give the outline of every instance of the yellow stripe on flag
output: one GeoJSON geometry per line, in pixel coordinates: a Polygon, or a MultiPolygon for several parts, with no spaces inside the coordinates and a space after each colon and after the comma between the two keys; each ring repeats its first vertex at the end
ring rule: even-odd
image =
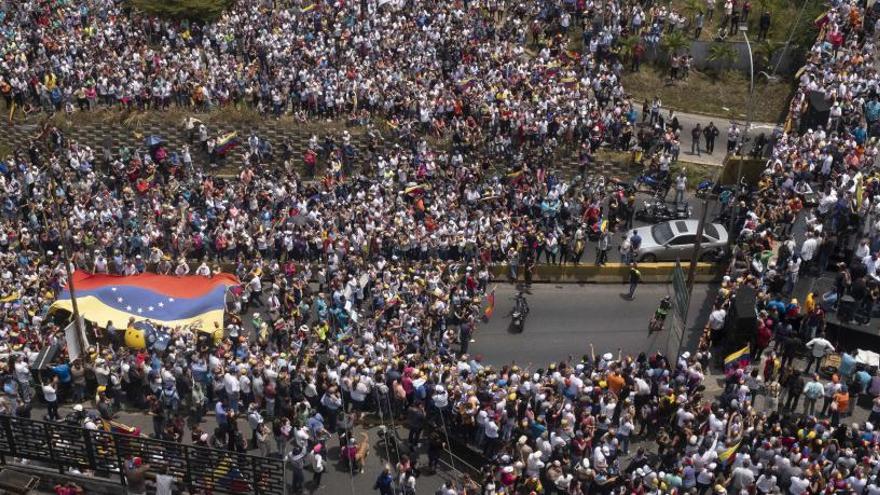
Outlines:
{"type": "Polygon", "coordinates": [[[18,291],[15,291],[10,294],[0,298],[0,303],[5,303],[14,301],[18,300],[20,295],[18,291]]]}
{"type": "MultiPolygon", "coordinates": [[[[119,310],[104,303],[94,296],[77,297],[78,310],[84,318],[102,327],[110,320],[116,328],[128,328],[129,319],[134,317],[135,321],[149,320],[160,325],[172,328],[186,326],[192,326],[196,328],[213,329],[216,325],[222,328],[223,322],[224,310],[220,309],[207,311],[194,317],[177,320],[162,320],[146,317],[140,314],[119,310]]],[[[72,304],[70,298],[54,301],[50,308],[50,312],[59,309],[72,312],[72,304]]]]}
{"type": "Polygon", "coordinates": [[[720,453],[718,457],[720,461],[724,462],[731,458],[737,451],[741,444],[741,441],[736,443],[736,444],[720,453]]]}
{"type": "Polygon", "coordinates": [[[724,362],[725,365],[732,362],[736,361],[743,356],[749,354],[750,350],[750,346],[747,344],[746,346],[739,350],[732,353],[725,357],[724,362]]]}

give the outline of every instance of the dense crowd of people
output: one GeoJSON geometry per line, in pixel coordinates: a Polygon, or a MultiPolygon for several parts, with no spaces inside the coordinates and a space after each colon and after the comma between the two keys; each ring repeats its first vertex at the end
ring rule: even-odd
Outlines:
{"type": "MultiPolygon", "coordinates": [[[[213,176],[201,151],[214,147],[204,130],[193,129],[194,149],[171,153],[158,142],[146,151],[123,149],[106,157],[52,127],[3,162],[0,252],[4,413],[30,416],[37,392],[55,421],[60,403],[84,404],[96,391],[94,407],[76,407],[69,420],[96,429],[124,405],[150,413],[154,437],[284,458],[291,470],[293,489],[320,485],[329,443],[339,440],[342,454],[355,464],[359,429],[369,420],[406,425],[406,440],[386,436],[390,465],[375,481],[379,493],[415,493],[424,450],[431,470],[451,447],[475,449],[489,461],[482,475],[439,487],[443,495],[521,493],[878,493],[880,401],[874,398],[868,422],[847,421],[857,403],[880,393],[876,370],[857,363],[852,349],[837,349],[824,333],[828,315],[868,322],[880,293],[877,270],[879,180],[873,176],[879,108],[872,25],[861,2],[832,3],[797,85],[787,132],[779,139],[757,187],[725,195],[722,212],[737,237],[733,260],[697,349],[675,356],[592,353],[533,369],[485,364],[468,350],[491,296],[491,265],[507,264],[511,278],[527,281],[536,263],[577,263],[605,259],[615,237],[631,225],[635,197],[624,183],[598,188],[592,182],[559,176],[541,157],[565,142],[578,148],[585,167],[598,146],[628,147],[647,138],[621,85],[622,58],[617,41],[632,32],[661,33],[678,18],[661,7],[543,2],[323,3],[275,8],[243,1],[213,24],[176,24],[122,12],[122,3],[95,0],[82,2],[21,2],[8,5],[2,18],[6,57],[0,67],[0,87],[8,102],[30,111],[111,105],[158,109],[172,104],[205,108],[244,102],[277,115],[291,111],[307,118],[385,119],[398,129],[399,145],[373,149],[355,165],[347,161],[348,136],[311,143],[303,163],[325,165],[325,179],[313,182],[298,174],[300,158],[284,150],[279,161],[256,135],[245,143],[245,163],[235,180],[213,176]],[[65,256],[76,270],[125,275],[144,273],[210,276],[226,265],[242,283],[230,292],[224,338],[216,346],[199,339],[198,329],[175,328],[166,351],[127,349],[120,328],[95,325],[100,351],[69,364],[62,353],[38,389],[30,366],[40,349],[64,342],[59,320],[47,308],[66,284],[65,256]],[[733,343],[725,328],[728,310],[742,287],[755,289],[759,319],[755,334],[733,343]],[[750,342],[753,366],[729,372],[721,395],[707,394],[707,372],[724,349],[750,342]],[[823,274],[833,266],[837,273],[832,289],[795,300],[799,277],[823,274]],[[831,102],[830,119],[820,127],[804,128],[803,116],[815,90],[831,102]],[[583,24],[584,51],[574,52],[564,43],[574,22],[583,24]],[[505,174],[490,169],[477,144],[504,158],[505,174]],[[835,375],[823,378],[823,357],[844,350],[835,375]],[[451,135],[453,147],[435,150],[426,143],[429,135],[451,135]],[[210,410],[218,427],[205,432],[202,420],[210,410]]],[[[657,148],[656,167],[668,174],[680,144],[673,118],[663,119],[659,98],[642,109],[657,148]]],[[[637,259],[639,244],[621,238],[623,260],[637,259]]]]}

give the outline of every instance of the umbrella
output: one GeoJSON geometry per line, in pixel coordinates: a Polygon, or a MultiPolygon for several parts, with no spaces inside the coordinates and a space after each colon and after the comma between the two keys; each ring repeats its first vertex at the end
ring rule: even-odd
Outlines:
{"type": "Polygon", "coordinates": [[[164,141],[159,137],[155,135],[149,135],[145,140],[145,144],[146,146],[151,148],[160,144],[164,141]]]}

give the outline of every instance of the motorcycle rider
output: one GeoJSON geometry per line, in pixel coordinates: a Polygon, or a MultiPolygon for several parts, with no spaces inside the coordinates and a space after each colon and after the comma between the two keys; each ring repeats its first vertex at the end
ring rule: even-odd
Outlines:
{"type": "Polygon", "coordinates": [[[518,292],[515,298],[514,311],[519,312],[524,316],[529,313],[529,307],[527,301],[523,292],[518,292]]]}
{"type": "Polygon", "coordinates": [[[662,331],[665,321],[665,320],[672,305],[670,296],[666,296],[661,300],[649,325],[649,335],[656,331],[662,331]]]}
{"type": "Polygon", "coordinates": [[[513,324],[521,329],[524,325],[524,321],[529,312],[529,307],[527,301],[523,292],[517,292],[515,298],[513,310],[512,314],[513,318],[513,324]]]}

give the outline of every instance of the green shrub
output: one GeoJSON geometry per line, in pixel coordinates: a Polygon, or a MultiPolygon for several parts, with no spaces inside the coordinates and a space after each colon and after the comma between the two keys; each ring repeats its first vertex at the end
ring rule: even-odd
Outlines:
{"type": "Polygon", "coordinates": [[[128,4],[136,10],[152,15],[181,20],[208,21],[213,20],[220,16],[224,10],[230,6],[234,0],[128,0],[128,4]]]}

